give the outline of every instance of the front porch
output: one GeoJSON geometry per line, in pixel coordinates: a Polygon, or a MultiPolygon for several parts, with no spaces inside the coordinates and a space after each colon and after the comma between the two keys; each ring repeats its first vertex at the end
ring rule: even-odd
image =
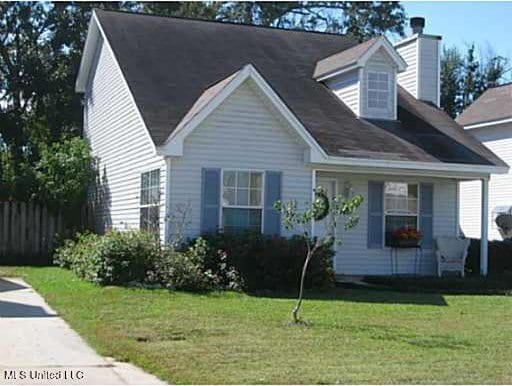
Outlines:
{"type": "MultiPolygon", "coordinates": [[[[437,274],[437,261],[435,255],[435,239],[442,236],[459,237],[459,195],[458,186],[460,181],[479,178],[482,182],[482,195],[481,210],[482,216],[481,275],[487,275],[487,216],[488,178],[465,175],[419,173],[418,171],[406,171],[386,170],[381,172],[313,169],[312,174],[312,186],[322,186],[332,195],[345,195],[362,194],[365,200],[359,209],[360,218],[358,225],[353,229],[345,231],[341,224],[337,232],[343,244],[336,246],[334,268],[337,275],[368,275],[431,276],[437,274]],[[414,226],[424,234],[419,248],[398,249],[392,247],[389,238],[393,229],[403,226],[414,226]]],[[[323,231],[324,223],[315,223],[313,233],[319,235],[323,231]]]]}

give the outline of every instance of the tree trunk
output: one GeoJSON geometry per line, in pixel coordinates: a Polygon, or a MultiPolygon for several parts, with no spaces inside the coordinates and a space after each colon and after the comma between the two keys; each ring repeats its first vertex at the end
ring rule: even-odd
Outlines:
{"type": "Polygon", "coordinates": [[[311,250],[308,250],[304,264],[302,270],[301,278],[300,282],[299,293],[297,303],[294,308],[292,312],[293,322],[297,324],[300,320],[299,313],[303,300],[304,285],[305,279],[306,274],[309,263],[316,249],[316,247],[311,250]]]}

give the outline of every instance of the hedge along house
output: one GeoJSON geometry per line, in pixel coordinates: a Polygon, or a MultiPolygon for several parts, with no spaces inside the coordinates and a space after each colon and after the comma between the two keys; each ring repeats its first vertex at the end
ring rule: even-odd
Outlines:
{"type": "MultiPolygon", "coordinates": [[[[209,232],[252,229],[269,234],[291,235],[281,227],[279,215],[272,207],[276,199],[311,202],[313,187],[322,185],[331,193],[361,193],[365,198],[358,227],[343,235],[344,243],[337,251],[334,266],[338,274],[391,274],[388,234],[402,225],[416,225],[422,230],[424,255],[419,272],[414,269],[415,253],[405,249],[399,255],[399,273],[431,274],[436,269],[432,251],[435,236],[458,234],[458,181],[482,179],[485,192],[490,174],[506,172],[508,166],[439,109],[439,37],[426,35],[420,30],[394,46],[382,36],[359,44],[348,36],[95,10],[92,17],[76,87],[84,96],[84,132],[98,161],[101,173],[100,184],[91,193],[98,227],[157,229],[165,242],[172,240],[177,227],[176,214],[187,207],[186,237],[209,232]]],[[[482,244],[483,274],[486,270],[486,242],[482,244]]],[[[484,194],[480,210],[486,219],[487,206],[484,194]]]]}

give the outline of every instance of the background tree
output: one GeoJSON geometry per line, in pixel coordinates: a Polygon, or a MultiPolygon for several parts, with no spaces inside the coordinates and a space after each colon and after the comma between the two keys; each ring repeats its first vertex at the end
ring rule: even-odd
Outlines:
{"type": "Polygon", "coordinates": [[[448,48],[444,47],[441,59],[441,106],[450,116],[455,117],[460,113],[490,87],[494,87],[504,82],[508,71],[509,59],[496,54],[492,49],[488,50],[487,54],[478,53],[474,44],[469,44],[464,55],[456,46],[448,48]]]}
{"type": "Polygon", "coordinates": [[[36,176],[36,166],[41,159],[42,153],[52,145],[82,135],[82,113],[81,96],[75,93],[74,88],[92,9],[97,8],[138,12],[146,12],[159,15],[201,18],[287,28],[296,28],[353,34],[359,40],[387,31],[402,34],[405,21],[404,9],[396,2],[167,2],[37,2],[20,1],[0,3],[0,181],[0,197],[21,200],[41,198],[41,178],[36,176]]]}
{"type": "Polygon", "coordinates": [[[300,228],[306,243],[307,251],[303,265],[299,285],[299,290],[297,302],[292,311],[292,318],[294,323],[299,323],[301,319],[299,315],[303,301],[305,279],[310,261],[314,258],[317,251],[321,248],[330,247],[335,243],[341,243],[341,239],[336,234],[338,223],[343,219],[345,230],[350,229],[357,225],[359,219],[357,210],[363,201],[362,195],[355,195],[352,197],[346,197],[339,195],[330,199],[322,187],[317,187],[315,190],[315,200],[310,204],[306,204],[304,210],[299,210],[296,201],[292,200],[285,203],[278,201],[274,205],[276,210],[280,212],[282,216],[282,222],[286,229],[293,229],[300,228]],[[312,237],[311,230],[311,224],[319,221],[324,221],[323,233],[312,237]]]}
{"type": "Polygon", "coordinates": [[[299,2],[225,2],[219,8],[217,19],[260,25],[339,33],[350,34],[360,41],[378,34],[391,33],[403,35],[406,18],[403,7],[397,2],[326,2],[322,1],[314,2],[303,1],[299,2]]]}
{"type": "Polygon", "coordinates": [[[455,47],[448,48],[444,47],[442,52],[441,67],[441,92],[440,101],[443,108],[451,117],[455,117],[461,110],[462,105],[462,101],[460,98],[460,90],[462,89],[463,79],[463,60],[457,48],[455,47]]]}

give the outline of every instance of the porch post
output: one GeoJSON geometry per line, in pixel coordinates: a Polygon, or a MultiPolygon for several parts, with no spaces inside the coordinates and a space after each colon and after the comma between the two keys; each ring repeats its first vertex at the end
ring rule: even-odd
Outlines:
{"type": "MultiPolygon", "coordinates": [[[[316,187],[316,170],[314,169],[312,169],[312,178],[311,197],[311,203],[313,203],[315,199],[315,195],[314,191],[316,187]]],[[[315,222],[313,219],[311,222],[311,236],[315,237],[315,222]]]]}
{"type": "Polygon", "coordinates": [[[171,227],[171,218],[172,212],[171,214],[172,209],[170,200],[171,194],[171,157],[165,157],[166,184],[165,189],[165,216],[163,220],[164,232],[164,244],[170,244],[172,240],[171,227]]]}
{"type": "Polygon", "coordinates": [[[490,178],[486,177],[481,180],[482,185],[481,204],[481,232],[480,255],[480,272],[482,276],[487,276],[488,270],[488,211],[489,179],[490,178]]]}

